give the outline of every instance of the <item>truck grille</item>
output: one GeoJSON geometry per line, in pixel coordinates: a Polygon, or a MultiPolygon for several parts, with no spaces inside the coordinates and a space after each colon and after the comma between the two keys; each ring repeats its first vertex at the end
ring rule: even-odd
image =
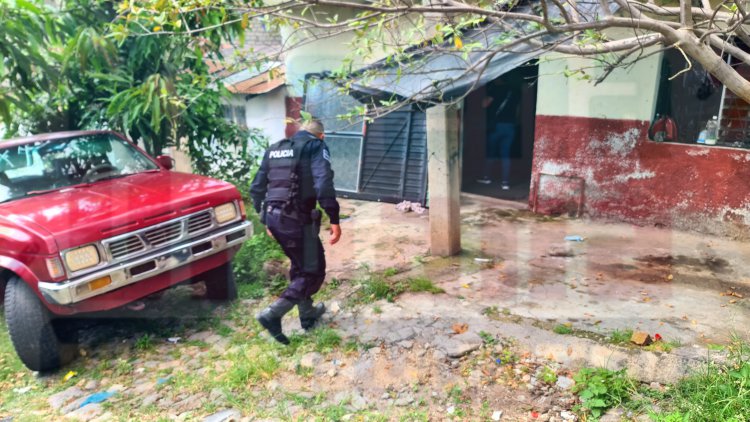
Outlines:
{"type": "Polygon", "coordinates": [[[117,259],[140,251],[146,248],[142,240],[136,235],[113,242],[109,244],[109,250],[111,255],[113,259],[117,259]]]}
{"type": "Polygon", "coordinates": [[[130,234],[104,241],[103,243],[112,259],[116,261],[134,256],[145,252],[150,249],[167,245],[179,241],[187,235],[191,235],[205,231],[215,227],[214,219],[210,210],[205,210],[198,213],[166,222],[161,224],[134,232],[130,234]]]}
{"type": "Polygon", "coordinates": [[[204,212],[199,214],[192,216],[188,219],[188,233],[192,234],[206,229],[212,226],[213,221],[209,212],[204,212]]]}
{"type": "Polygon", "coordinates": [[[177,221],[149,230],[144,233],[144,236],[152,246],[159,246],[179,239],[182,235],[183,230],[181,221],[177,221]]]}

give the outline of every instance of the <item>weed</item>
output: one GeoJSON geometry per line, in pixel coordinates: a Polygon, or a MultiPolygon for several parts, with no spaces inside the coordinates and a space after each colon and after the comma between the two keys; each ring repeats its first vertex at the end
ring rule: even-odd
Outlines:
{"type": "Polygon", "coordinates": [[[725,364],[710,363],[696,373],[682,380],[666,392],[666,400],[661,402],[659,406],[667,412],[658,416],[655,420],[667,422],[678,420],[733,421],[743,421],[747,417],[750,404],[750,348],[747,344],[737,342],[726,347],[730,356],[725,364]]]}
{"type": "Polygon", "coordinates": [[[556,372],[550,368],[546,366],[542,369],[542,370],[539,376],[539,379],[543,382],[549,385],[551,385],[556,383],[558,378],[556,372]]]}
{"type": "Polygon", "coordinates": [[[257,282],[250,283],[243,283],[238,285],[238,294],[239,298],[244,299],[260,299],[264,297],[266,293],[264,287],[261,283],[257,282]]]}
{"type": "Polygon", "coordinates": [[[399,421],[404,422],[409,422],[422,421],[426,422],[430,420],[430,419],[427,413],[422,411],[412,411],[400,417],[399,421]]]}
{"type": "Polygon", "coordinates": [[[269,285],[272,280],[263,269],[264,263],[275,260],[280,261],[286,258],[278,243],[267,235],[263,229],[249,239],[245,242],[237,253],[233,261],[233,270],[239,285],[250,283],[257,283],[269,285]]]}
{"type": "Polygon", "coordinates": [[[381,307],[377,305],[374,305],[372,311],[376,314],[382,314],[382,312],[383,312],[381,307]]]}
{"type": "Polygon", "coordinates": [[[355,352],[359,350],[361,345],[355,340],[349,340],[344,344],[343,348],[345,352],[350,353],[355,352]]]}
{"type": "Polygon", "coordinates": [[[672,350],[681,346],[681,342],[674,340],[667,342],[661,340],[655,342],[644,348],[645,350],[652,351],[658,351],[668,353],[672,351],[672,350]]]}
{"type": "Polygon", "coordinates": [[[595,418],[599,418],[608,409],[625,403],[630,400],[631,395],[636,392],[635,382],[626,375],[625,370],[613,371],[603,368],[584,368],[574,376],[575,384],[573,391],[581,398],[581,403],[573,409],[578,412],[585,415],[589,414],[595,418]]]}
{"type": "Polygon", "coordinates": [[[330,352],[341,344],[342,338],[335,330],[328,328],[319,328],[312,331],[313,341],[315,345],[315,349],[320,352],[330,352]]]}
{"type": "Polygon", "coordinates": [[[714,351],[724,351],[726,348],[726,346],[718,344],[708,344],[707,347],[709,350],[714,351]]]}
{"type": "Polygon", "coordinates": [[[618,345],[625,344],[629,343],[631,338],[633,334],[633,330],[628,329],[626,330],[616,330],[611,333],[608,339],[610,343],[618,345]]]}
{"type": "Polygon", "coordinates": [[[572,327],[569,325],[562,324],[558,324],[553,328],[553,332],[558,334],[565,335],[571,334],[573,331],[572,327]]]}
{"type": "Polygon", "coordinates": [[[415,255],[412,259],[414,263],[419,264],[424,264],[425,260],[425,257],[421,255],[415,255]]]}
{"type": "Polygon", "coordinates": [[[262,353],[260,354],[238,354],[231,356],[232,366],[228,371],[225,378],[226,384],[229,388],[236,389],[246,388],[248,383],[256,383],[262,380],[270,379],[278,370],[280,366],[280,362],[277,357],[269,353],[262,353]]]}
{"type": "Polygon", "coordinates": [[[406,281],[407,285],[406,290],[410,292],[428,292],[434,294],[438,294],[445,293],[445,290],[439,287],[435,286],[433,282],[427,278],[421,277],[416,278],[411,278],[406,281]]]}
{"type": "Polygon", "coordinates": [[[399,270],[395,268],[391,267],[384,270],[382,275],[387,278],[390,277],[391,277],[399,273],[399,270]]]}
{"type": "Polygon", "coordinates": [[[492,306],[485,308],[482,310],[482,314],[490,318],[498,318],[500,314],[497,306],[492,306]]]}
{"type": "Polygon", "coordinates": [[[233,331],[231,328],[224,324],[219,324],[217,328],[216,329],[216,333],[219,335],[223,337],[228,337],[232,335],[233,331]]]}
{"type": "Polygon", "coordinates": [[[485,344],[490,345],[494,345],[498,343],[498,340],[491,334],[484,331],[480,331],[478,334],[485,344]]]}
{"type": "Polygon", "coordinates": [[[154,340],[152,334],[146,333],[139,337],[136,341],[134,345],[135,349],[139,351],[145,351],[153,349],[154,345],[154,340]]]}

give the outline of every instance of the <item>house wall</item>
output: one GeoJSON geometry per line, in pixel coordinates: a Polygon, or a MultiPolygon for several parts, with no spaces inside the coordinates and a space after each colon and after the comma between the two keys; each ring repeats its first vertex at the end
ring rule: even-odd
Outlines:
{"type": "Polygon", "coordinates": [[[265,94],[253,97],[246,101],[246,110],[247,126],[262,129],[271,142],[279,141],[285,137],[286,117],[286,89],[282,87],[265,94]]]}
{"type": "Polygon", "coordinates": [[[655,95],[661,54],[650,57],[629,70],[617,70],[604,82],[596,86],[586,81],[562,75],[565,68],[572,69],[581,64],[580,60],[558,59],[541,61],[537,108],[536,133],[530,203],[538,212],[549,213],[577,212],[580,208],[585,215],[597,218],[613,219],[640,224],[654,224],[715,234],[745,237],[750,233],[750,152],[746,150],[685,144],[655,143],[648,140],[647,133],[655,103],[655,95]]]}

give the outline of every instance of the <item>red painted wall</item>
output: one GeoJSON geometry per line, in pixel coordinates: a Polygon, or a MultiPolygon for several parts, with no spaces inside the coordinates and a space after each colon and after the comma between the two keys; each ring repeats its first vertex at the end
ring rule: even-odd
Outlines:
{"type": "Polygon", "coordinates": [[[715,234],[746,237],[750,232],[750,150],[682,144],[654,143],[647,139],[648,121],[615,120],[565,116],[537,116],[530,204],[542,213],[560,213],[575,212],[580,205],[583,214],[591,217],[618,220],[644,225],[660,225],[715,234]]]}

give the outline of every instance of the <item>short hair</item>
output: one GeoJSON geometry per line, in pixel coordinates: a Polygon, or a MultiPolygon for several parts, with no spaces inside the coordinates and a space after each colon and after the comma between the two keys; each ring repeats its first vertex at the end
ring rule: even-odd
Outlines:
{"type": "Polygon", "coordinates": [[[319,135],[324,134],[324,125],[320,120],[316,118],[311,119],[306,121],[301,125],[301,130],[307,131],[314,135],[318,136],[319,135]]]}

